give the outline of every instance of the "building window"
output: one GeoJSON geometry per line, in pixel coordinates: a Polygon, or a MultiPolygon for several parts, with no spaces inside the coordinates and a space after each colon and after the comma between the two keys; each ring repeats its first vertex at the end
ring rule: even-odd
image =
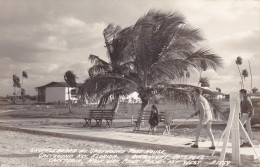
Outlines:
{"type": "Polygon", "coordinates": [[[77,90],[76,89],[72,89],[71,92],[71,97],[76,97],[77,93],[77,90]]]}

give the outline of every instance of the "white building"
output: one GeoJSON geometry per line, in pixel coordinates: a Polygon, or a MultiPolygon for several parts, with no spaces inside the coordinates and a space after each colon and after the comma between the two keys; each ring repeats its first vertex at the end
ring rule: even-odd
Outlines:
{"type": "MultiPolygon", "coordinates": [[[[39,102],[43,102],[47,103],[54,102],[63,102],[69,100],[68,91],[69,90],[70,99],[74,101],[74,100],[78,100],[77,96],[78,87],[72,87],[68,88],[68,84],[65,82],[51,82],[51,83],[38,87],[36,87],[37,92],[38,90],[38,94],[37,101],[39,102]]],[[[82,84],[78,84],[79,87],[82,84]]]]}

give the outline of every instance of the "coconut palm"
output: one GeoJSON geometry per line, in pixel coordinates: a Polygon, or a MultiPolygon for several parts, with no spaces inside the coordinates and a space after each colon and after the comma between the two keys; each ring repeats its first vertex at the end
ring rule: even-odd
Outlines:
{"type": "Polygon", "coordinates": [[[20,78],[15,74],[13,76],[13,85],[14,89],[13,98],[13,102],[15,105],[16,101],[16,88],[21,88],[20,78]]]}
{"type": "Polygon", "coordinates": [[[183,16],[177,13],[171,12],[164,12],[151,10],[144,16],[139,19],[134,25],[118,31],[112,35],[113,39],[106,45],[109,57],[113,56],[108,64],[100,59],[88,71],[97,75],[90,75],[90,78],[85,81],[84,86],[85,92],[90,96],[100,97],[100,103],[106,103],[107,99],[112,95],[117,96],[129,94],[136,91],[141,99],[141,114],[145,110],[149,103],[149,99],[158,94],[163,95],[169,99],[180,102],[191,103],[192,99],[190,91],[194,86],[183,84],[175,84],[185,76],[184,70],[189,73],[193,73],[201,69],[203,64],[205,69],[216,69],[222,65],[221,58],[213,53],[209,50],[204,48],[198,48],[198,42],[202,41],[203,39],[198,29],[194,29],[190,25],[186,24],[183,16]],[[117,71],[110,67],[116,63],[117,71]]]}
{"type": "Polygon", "coordinates": [[[238,69],[241,79],[241,87],[244,88],[243,78],[240,70],[239,65],[242,65],[242,58],[238,56],[236,60],[236,62],[238,69]]]}
{"type": "Polygon", "coordinates": [[[76,74],[73,73],[75,72],[68,70],[70,71],[67,71],[64,75],[64,79],[68,85],[68,95],[69,101],[68,99],[69,108],[69,112],[72,113],[71,108],[70,92],[70,87],[77,87],[76,78],[77,78],[76,74]]]}
{"type": "Polygon", "coordinates": [[[199,82],[201,85],[201,87],[210,87],[209,79],[206,77],[201,77],[199,81],[199,82]]]}
{"type": "Polygon", "coordinates": [[[258,88],[254,87],[252,90],[253,94],[254,93],[258,92],[258,88]]]}
{"type": "Polygon", "coordinates": [[[221,89],[220,88],[216,88],[216,90],[220,93],[221,93],[221,89]]]}
{"type": "Polygon", "coordinates": [[[244,81],[247,76],[248,78],[248,72],[245,68],[243,71],[242,69],[242,76],[244,77],[244,81]]]}
{"type": "Polygon", "coordinates": [[[250,62],[248,59],[248,64],[251,78],[251,87],[250,88],[253,93],[253,79],[251,67],[250,62]]]}
{"type": "Polygon", "coordinates": [[[25,94],[22,94],[22,90],[23,88],[23,93],[25,93],[25,89],[23,87],[23,80],[24,78],[28,78],[28,75],[26,71],[22,71],[22,81],[20,90],[21,92],[21,98],[24,104],[24,99],[23,99],[25,94]]]}

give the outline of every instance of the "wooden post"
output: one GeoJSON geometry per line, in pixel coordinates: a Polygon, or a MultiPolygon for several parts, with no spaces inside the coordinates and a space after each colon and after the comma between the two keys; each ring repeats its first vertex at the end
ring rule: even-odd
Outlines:
{"type": "Polygon", "coordinates": [[[230,100],[230,107],[236,108],[234,114],[234,116],[231,130],[232,140],[232,161],[238,163],[239,165],[240,161],[240,139],[239,122],[240,104],[240,100],[239,93],[232,93],[229,98],[233,100],[230,100]]]}
{"type": "MultiPolygon", "coordinates": [[[[238,162],[236,161],[240,161],[240,155],[239,148],[240,150],[239,141],[240,137],[239,136],[239,117],[238,119],[239,111],[240,102],[239,99],[239,94],[237,93],[231,93],[230,96],[230,112],[228,121],[223,145],[220,157],[220,161],[224,161],[225,159],[226,152],[228,141],[230,136],[231,128],[232,130],[232,160],[238,162]],[[237,152],[234,150],[238,150],[237,152]],[[236,127],[233,127],[234,126],[236,127]]],[[[218,165],[222,167],[224,165],[218,165]]]]}

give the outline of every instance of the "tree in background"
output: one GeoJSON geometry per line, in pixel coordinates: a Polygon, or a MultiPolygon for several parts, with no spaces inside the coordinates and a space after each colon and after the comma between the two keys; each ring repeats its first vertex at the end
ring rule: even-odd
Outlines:
{"type": "Polygon", "coordinates": [[[254,87],[252,90],[253,94],[254,93],[258,92],[258,88],[254,87]]]}
{"type": "Polygon", "coordinates": [[[17,96],[16,92],[16,88],[21,88],[20,78],[15,74],[13,76],[13,85],[14,89],[13,98],[13,103],[16,104],[16,96],[17,96]]]}
{"type": "Polygon", "coordinates": [[[220,88],[216,88],[216,89],[220,94],[222,92],[220,88]]]}
{"type": "Polygon", "coordinates": [[[206,77],[201,77],[199,81],[199,82],[201,85],[201,87],[210,87],[209,79],[206,77]]]}
{"type": "Polygon", "coordinates": [[[238,56],[236,60],[236,62],[238,69],[241,79],[241,86],[243,90],[244,88],[243,78],[240,70],[239,65],[242,65],[242,58],[238,56]]]}
{"type": "Polygon", "coordinates": [[[242,75],[245,81],[246,76],[247,78],[248,76],[248,72],[245,68],[243,71],[242,69],[242,75]]]}
{"type": "Polygon", "coordinates": [[[70,87],[77,87],[76,78],[77,78],[76,74],[73,73],[75,72],[68,70],[70,71],[67,71],[64,75],[64,79],[68,85],[68,98],[69,98],[68,102],[69,108],[69,112],[72,113],[71,109],[71,105],[70,92],[70,87]]]}
{"type": "Polygon", "coordinates": [[[24,100],[25,94],[25,89],[23,88],[21,88],[21,98],[24,105],[25,98],[24,100]]]}
{"type": "Polygon", "coordinates": [[[253,89],[252,86],[253,87],[252,83],[253,85],[252,81],[253,83],[252,78],[252,74],[250,61],[248,61],[250,73],[251,79],[251,86],[250,88],[253,93],[253,89]]]}
{"type": "Polygon", "coordinates": [[[23,87],[23,79],[26,78],[24,79],[28,78],[28,75],[26,71],[22,71],[22,78],[21,91],[21,98],[23,103],[24,103],[25,89],[23,87]]]}

